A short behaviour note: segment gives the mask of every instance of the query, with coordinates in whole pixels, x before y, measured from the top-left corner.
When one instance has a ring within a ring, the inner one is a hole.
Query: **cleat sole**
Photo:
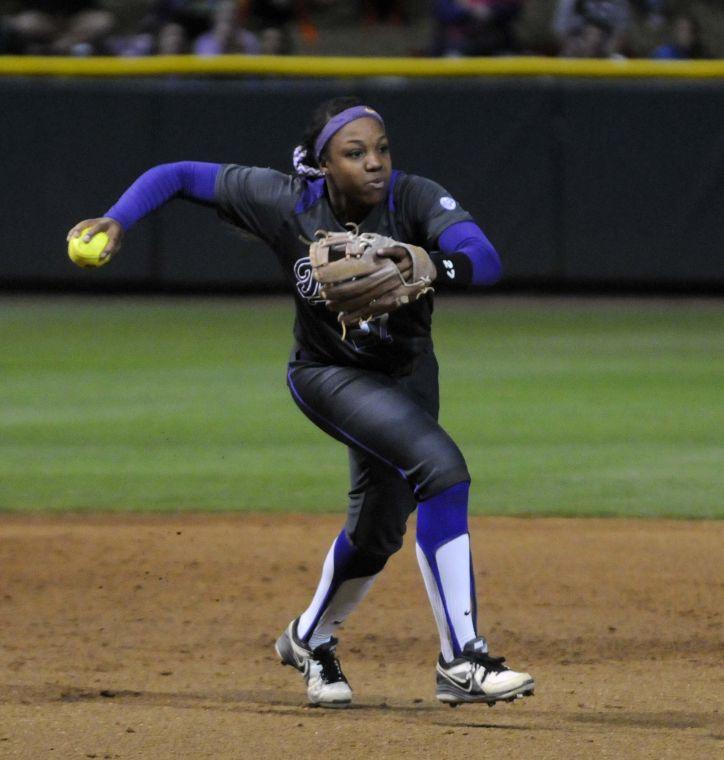
[[[330,702],[325,702],[309,703],[310,707],[318,708],[335,709],[343,709],[349,707],[351,703],[351,699],[346,701]]]
[[[458,690],[444,684],[439,686],[436,694],[436,698],[443,703],[456,706],[463,703],[484,703],[492,707],[499,701],[504,701],[509,703],[514,702],[525,697],[534,696],[534,683],[528,683],[516,688],[510,692],[491,696],[480,694],[474,695]]]

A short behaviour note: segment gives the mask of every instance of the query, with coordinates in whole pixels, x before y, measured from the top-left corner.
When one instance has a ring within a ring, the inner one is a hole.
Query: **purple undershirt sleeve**
[[[502,266],[497,252],[478,225],[470,221],[461,221],[448,226],[439,237],[439,247],[442,255],[464,254],[470,261],[472,266],[472,276],[468,284],[477,285],[489,285],[498,281],[502,275]]]
[[[200,162],[185,161],[156,166],[143,174],[126,190],[116,203],[103,215],[117,220],[124,230],[128,230],[142,218],[172,198],[178,196],[203,203],[213,204],[215,197],[214,191],[216,178],[221,166],[220,164]]]

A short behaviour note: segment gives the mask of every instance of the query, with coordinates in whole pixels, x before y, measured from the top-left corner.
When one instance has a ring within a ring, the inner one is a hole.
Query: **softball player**
[[[431,338],[432,299],[429,295],[351,330],[344,341],[335,315],[326,308],[311,270],[307,247],[318,229],[344,231],[346,223],[355,223],[361,232],[374,232],[427,249],[437,270],[437,283],[458,287],[495,282],[501,274],[497,253],[470,216],[438,183],[391,169],[389,142],[381,115],[353,98],[336,98],[318,107],[303,143],[294,150],[292,177],[267,168],[187,162],[158,166],[143,174],[102,218],[81,221],[68,234],[69,239],[89,227],[88,238],[100,230],[109,234],[108,251],[117,252],[124,231],[175,195],[216,207],[221,218],[264,240],[275,253],[295,294],[296,318],[287,382],[295,403],[313,423],[348,447],[351,479],[346,524],[333,541],[322,567],[320,580],[309,606],[289,624],[275,645],[282,662],[303,672],[310,703],[331,707],[346,707],[353,694],[337,660],[333,633],[362,600],[391,555],[401,547],[408,516],[417,507],[417,556],[439,633],[441,650],[437,665],[437,698],[445,703],[511,701],[534,691],[532,676],[508,669],[500,657],[490,657],[485,638],[476,632],[476,602],[467,519],[470,476],[460,450],[438,423],[438,368]]]

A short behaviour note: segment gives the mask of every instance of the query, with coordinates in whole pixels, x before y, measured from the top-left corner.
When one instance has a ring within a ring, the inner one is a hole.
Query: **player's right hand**
[[[103,218],[87,219],[79,222],[70,229],[65,240],[70,241],[72,238],[79,237],[84,229],[89,228],[83,238],[86,243],[98,232],[105,232],[108,236],[109,241],[104,250],[112,256],[116,254],[121,247],[124,231],[120,223],[109,217],[101,217]]]

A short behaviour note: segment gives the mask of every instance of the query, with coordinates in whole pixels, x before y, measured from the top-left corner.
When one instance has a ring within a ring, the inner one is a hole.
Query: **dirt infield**
[[[35,518],[2,516],[0,526],[0,758],[270,758],[368,760],[379,758],[710,758],[722,751],[722,643],[724,523],[646,521],[473,519],[472,523],[482,630],[488,634],[493,654],[505,654],[513,667],[531,670],[537,681],[536,696],[513,705],[444,707],[433,699],[436,633],[415,561],[412,541],[394,558],[362,607],[341,632],[340,656],[355,693],[355,706],[345,712],[307,708],[301,676],[277,663],[272,644],[277,634],[310,597],[324,551],[340,525],[340,517],[163,517]]]

